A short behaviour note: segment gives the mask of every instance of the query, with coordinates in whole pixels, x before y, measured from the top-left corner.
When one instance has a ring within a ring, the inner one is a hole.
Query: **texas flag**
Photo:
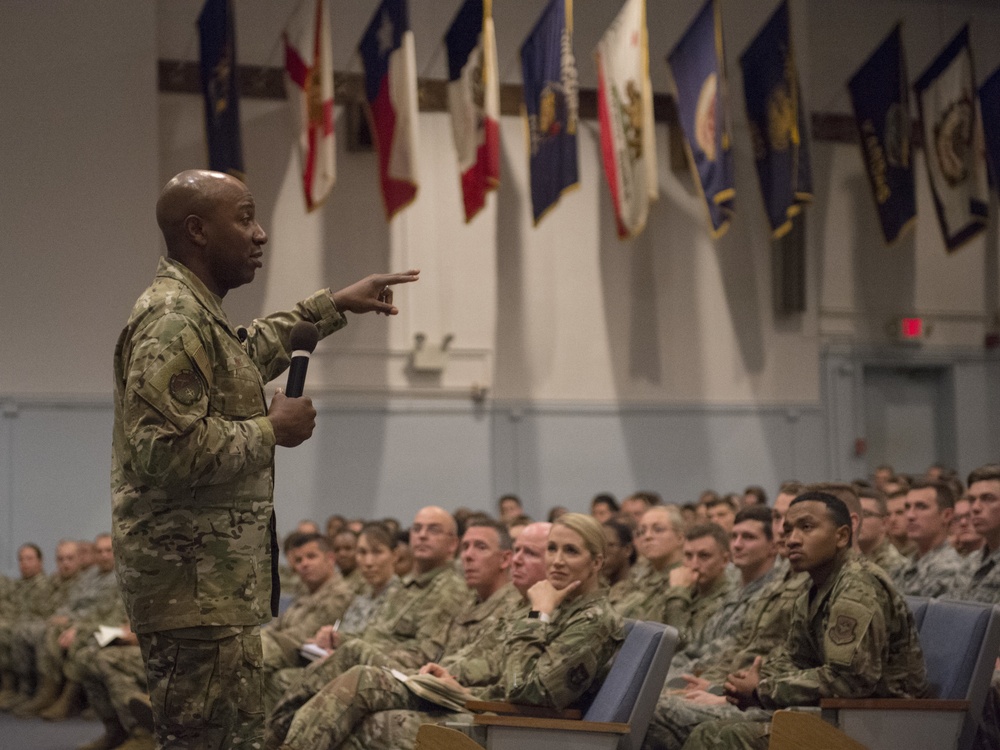
[[[409,26],[406,0],[382,0],[358,46],[365,72],[367,102],[378,157],[381,186],[386,214],[389,219],[415,199],[418,186],[417,169],[417,124],[418,110],[414,38]]]
[[[335,183],[334,92],[332,53],[328,0],[315,0],[311,4],[303,5],[291,21],[284,34],[286,83],[300,154],[303,184],[307,209],[311,211],[320,205]]]
[[[500,171],[499,120],[499,85],[495,38],[491,9],[491,0],[465,0],[445,37],[449,67],[448,102],[459,165],[466,221],[470,221],[485,205],[486,193],[498,187]]]

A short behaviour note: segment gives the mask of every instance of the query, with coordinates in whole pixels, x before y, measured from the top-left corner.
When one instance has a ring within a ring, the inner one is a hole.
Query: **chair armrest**
[[[887,698],[863,699],[827,698],[820,701],[821,709],[854,710],[908,710],[957,712],[968,711],[970,704],[969,700],[923,699],[891,699]]]
[[[528,717],[574,720],[582,719],[582,712],[578,709],[558,709],[522,704],[516,704],[500,701],[490,701],[470,700],[465,703],[466,709],[473,712],[489,712],[497,714]]]
[[[477,715],[473,719],[473,725],[488,726],[517,727],[532,729],[550,729],[562,731],[575,731],[614,734],[629,734],[630,726],[626,723],[595,722],[587,721],[550,718],[535,718],[519,716]]]

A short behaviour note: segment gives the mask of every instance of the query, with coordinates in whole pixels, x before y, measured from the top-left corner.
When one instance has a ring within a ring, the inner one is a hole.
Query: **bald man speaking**
[[[112,478],[113,531],[117,569],[132,628],[138,635],[147,673],[159,749],[253,747],[263,739],[264,715],[259,626],[272,616],[273,466],[275,445],[294,447],[312,436],[316,412],[308,398],[289,398],[279,391],[267,405],[263,386],[289,367],[289,334],[296,321],[312,321],[323,338],[346,325],[345,313],[379,312],[393,316],[392,285],[415,281],[419,272],[372,275],[340,291],[320,290],[288,311],[255,320],[248,328],[231,324],[221,305],[227,291],[251,282],[262,264],[267,235],[256,218],[254,198],[242,181],[220,173],[193,170],[180,173],[168,182],[157,201],[156,217],[166,243],[168,257],[160,259],[153,284],[139,297],[117,344],[114,361],[115,395]]]

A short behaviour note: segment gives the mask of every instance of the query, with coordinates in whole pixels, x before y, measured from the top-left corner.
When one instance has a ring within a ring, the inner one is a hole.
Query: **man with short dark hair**
[[[890,542],[905,557],[911,556],[916,550],[916,544],[907,536],[906,501],[908,487],[901,487],[885,492],[887,513],[885,521],[887,535]]]
[[[44,574],[41,549],[33,543],[25,543],[18,550],[18,559],[20,578],[12,584],[8,599],[0,616],[0,710],[5,710],[19,702],[19,687],[26,695],[29,690],[29,679],[25,677],[19,680],[11,661],[14,633],[19,623],[40,620],[50,614],[49,605],[53,582]]]
[[[736,505],[728,495],[724,497],[718,497],[704,503],[707,521],[715,524],[719,526],[728,534],[732,529],[738,509]]]
[[[705,624],[722,603],[732,585],[726,574],[726,569],[730,559],[728,533],[717,524],[705,523],[690,528],[685,532],[683,548],[684,563],[670,572],[669,579],[670,587],[665,594],[661,621],[677,628],[679,632],[679,649],[697,640]]]
[[[968,476],[968,493],[974,530],[984,538],[983,549],[971,554],[968,560],[970,564],[955,590],[956,598],[989,603],[1000,603],[1000,464],[987,464],[976,469]]]
[[[331,538],[332,544],[332,549],[337,570],[347,585],[355,594],[359,593],[364,589],[366,584],[358,567],[356,555],[358,538],[358,534],[351,529],[345,528],[337,532],[335,536]]]
[[[984,542],[983,537],[977,532],[972,523],[971,502],[969,494],[965,492],[956,502],[949,532],[949,542],[962,558],[968,558],[971,554],[982,549]]]
[[[887,535],[885,521],[887,509],[884,495],[879,489],[870,487],[859,487],[858,492],[861,505],[863,522],[858,534],[858,545],[862,556],[880,567],[892,578],[908,561],[891,543]]]
[[[906,497],[907,535],[917,545],[917,549],[893,579],[902,594],[917,596],[940,597],[952,595],[964,568],[964,561],[948,542],[948,532],[954,509],[955,499],[948,484],[931,480],[918,480],[911,485]]]
[[[635,528],[637,528],[645,513],[651,508],[661,504],[661,498],[657,493],[649,491],[636,491],[621,501],[620,514],[621,519]]]
[[[523,506],[519,496],[512,494],[507,494],[500,497],[498,501],[498,512],[500,520],[509,526],[513,520],[524,514]]]
[[[768,746],[770,726],[767,720],[770,711],[796,705],[817,705],[822,698],[921,698],[927,691],[926,673],[915,624],[905,601],[879,569],[858,561],[852,549],[851,513],[840,499],[826,492],[806,492],[793,502],[785,518],[786,544],[792,569],[808,572],[812,581],[808,596],[798,598],[786,642],[745,670],[730,674],[725,687],[728,699],[747,711],[743,719],[706,722],[696,728],[684,745],[685,750],[747,749],[762,750]]]

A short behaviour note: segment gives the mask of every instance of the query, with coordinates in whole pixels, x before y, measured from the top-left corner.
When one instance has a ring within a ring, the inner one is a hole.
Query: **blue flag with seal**
[[[1000,67],[982,84],[979,90],[979,94],[983,125],[986,153],[992,185],[996,187],[1000,186]]]
[[[535,26],[521,47],[524,104],[527,121],[531,192],[533,217],[535,226],[558,201],[561,195],[578,185],[577,141],[578,107],[578,80],[572,45],[572,0],[550,0]]]
[[[205,120],[210,169],[243,177],[243,163],[240,126],[234,11],[230,0],[207,0],[198,19],[200,43],[200,70],[205,112]]]
[[[984,230],[988,220],[988,189],[983,159],[983,131],[977,100],[968,26],[964,26],[914,84],[921,115],[928,173],[936,210],[948,252],[954,251]]]
[[[716,0],[708,0],[668,57],[669,76],[677,106],[680,123],[685,135],[685,146],[695,182],[705,199],[711,225],[711,234],[714,239],[725,234],[734,210],[735,186],[725,61],[721,13]]]
[[[912,159],[909,90],[901,28],[898,24],[894,29],[851,79],[848,84],[860,137],[862,153],[872,189],[884,238],[890,244],[915,223],[916,213],[915,180]]]
[[[773,237],[782,237],[792,229],[792,218],[801,212],[802,205],[812,200],[811,168],[806,137],[808,132],[806,114],[803,107],[791,35],[787,0],[781,4],[741,57],[747,113],[759,180]]]

